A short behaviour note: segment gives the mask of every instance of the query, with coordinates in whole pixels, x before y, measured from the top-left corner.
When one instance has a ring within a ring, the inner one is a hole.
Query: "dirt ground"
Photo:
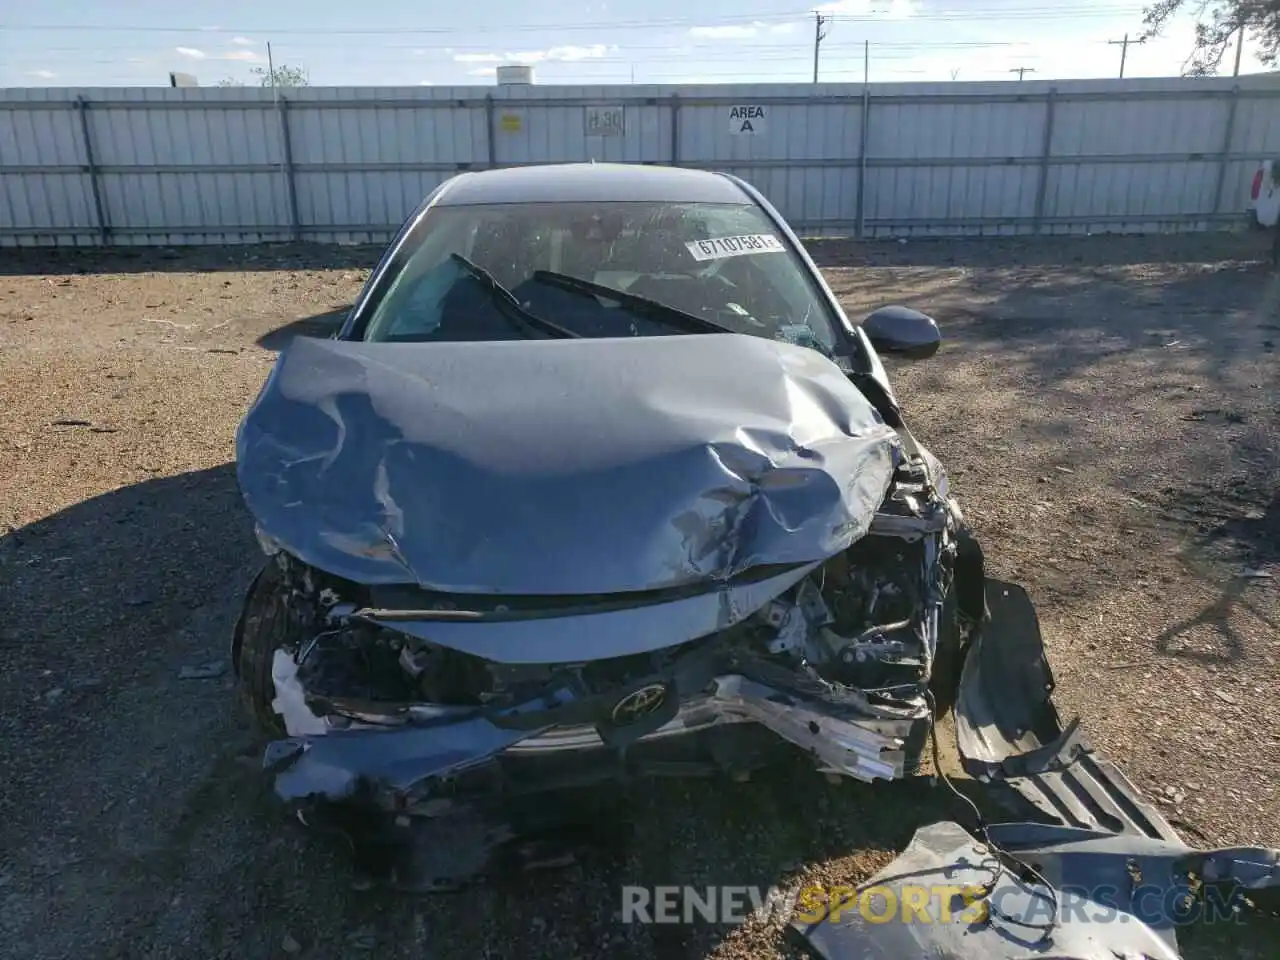
[[[255,738],[236,705],[226,661],[230,626],[258,555],[233,476],[233,432],[279,349],[294,333],[322,331],[355,295],[378,251],[282,247],[166,251],[0,252],[0,955],[26,958],[299,957],[771,957],[791,951],[775,925],[755,921],[740,927],[623,925],[618,919],[623,884],[786,885],[805,879],[858,882],[889,861],[920,825],[966,813],[930,782],[832,785],[800,764],[752,782],[642,783],[618,814],[619,841],[578,865],[448,896],[413,900],[363,888],[341,852],[287,819],[258,770]],[[813,245],[814,254],[851,314],[899,301],[935,314],[946,339],[936,358],[891,369],[912,427],[949,467],[996,576],[1025,583],[1040,611],[1064,715],[1081,714],[1092,736],[1196,843],[1280,845],[1280,279],[1262,263],[1266,237],[1195,236]],[[1198,943],[1194,956],[1272,957],[1280,925],[1266,919],[1248,933]]]

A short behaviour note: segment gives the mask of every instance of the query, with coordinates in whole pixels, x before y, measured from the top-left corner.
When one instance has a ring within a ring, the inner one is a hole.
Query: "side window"
[[[430,334],[439,327],[441,320],[441,304],[444,296],[459,277],[458,265],[449,257],[452,250],[465,250],[473,243],[475,223],[444,217],[436,221],[433,229],[429,230],[419,246],[402,252],[388,269],[396,276],[377,308],[372,326],[376,326],[378,339],[408,338]],[[436,212],[427,217],[437,217]]]
[[[403,289],[395,292],[394,309],[386,333],[387,339],[403,339],[426,336],[435,332],[440,327],[444,298],[458,278],[459,272],[456,263],[446,259],[430,270],[407,282]]]

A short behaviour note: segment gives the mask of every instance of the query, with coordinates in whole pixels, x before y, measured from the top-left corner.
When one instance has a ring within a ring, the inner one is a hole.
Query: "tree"
[[[309,74],[305,68],[287,65],[279,65],[274,70],[261,66],[252,67],[250,72],[259,79],[261,87],[300,87],[309,85]]]
[[[1258,42],[1258,58],[1268,66],[1274,65],[1280,57],[1280,0],[1156,0],[1145,10],[1144,21],[1146,28],[1142,39],[1158,36],[1163,27],[1181,10],[1190,9],[1196,18],[1194,46],[1183,68],[1184,76],[1208,76],[1216,73],[1226,52],[1242,29]]]

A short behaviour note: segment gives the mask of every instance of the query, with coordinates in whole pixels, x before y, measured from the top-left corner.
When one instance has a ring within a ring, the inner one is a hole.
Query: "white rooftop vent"
[[[533,83],[533,67],[529,65],[509,64],[496,67],[496,80],[498,85],[529,85]]]

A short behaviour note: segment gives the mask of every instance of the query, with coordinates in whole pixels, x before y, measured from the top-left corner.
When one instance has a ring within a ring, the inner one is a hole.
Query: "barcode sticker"
[[[772,235],[744,235],[693,241],[685,244],[696,261],[703,261],[745,255],[783,252],[785,248],[779,239]]]

